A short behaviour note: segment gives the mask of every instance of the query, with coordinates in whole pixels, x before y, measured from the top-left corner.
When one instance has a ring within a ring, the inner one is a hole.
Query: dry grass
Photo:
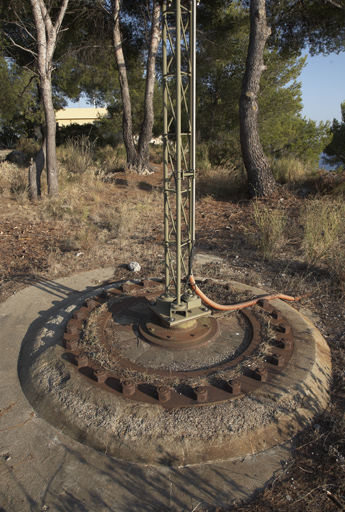
[[[317,172],[314,167],[304,163],[297,159],[292,157],[283,157],[276,160],[271,161],[271,169],[275,179],[278,183],[285,184],[289,184],[298,185],[304,182],[309,179],[317,176]]]
[[[243,171],[234,165],[232,165],[213,167],[206,162],[200,169],[198,173],[197,184],[197,193],[201,196],[209,195],[216,198],[229,198],[239,194],[242,194],[246,187],[245,177]]]
[[[325,259],[329,260],[333,258],[335,248],[339,249],[340,240],[343,238],[343,230],[345,211],[345,205],[342,200],[318,199],[307,202],[301,210],[300,219],[304,229],[304,237],[303,246],[307,262],[313,265]]]
[[[4,197],[20,197],[24,194],[28,195],[27,194],[28,188],[28,173],[27,169],[21,168],[15,164],[5,161],[1,162],[0,183],[0,195]]]
[[[287,223],[286,214],[282,207],[269,208],[257,201],[253,203],[253,218],[255,222],[257,230],[258,244],[263,256],[268,259],[272,259],[288,243],[287,230]]]

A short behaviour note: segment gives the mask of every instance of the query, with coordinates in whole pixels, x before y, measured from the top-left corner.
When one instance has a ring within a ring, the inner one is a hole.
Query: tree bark
[[[160,15],[161,9],[160,4],[154,1],[152,3],[152,21],[146,71],[146,80],[144,106],[144,119],[141,128],[138,144],[138,150],[136,150],[133,139],[132,116],[130,94],[125,60],[123,51],[120,27],[120,13],[122,0],[113,0],[113,19],[114,23],[113,32],[113,39],[115,54],[119,75],[121,94],[123,106],[123,138],[127,155],[127,169],[142,174],[149,169],[149,144],[152,137],[152,132],[154,121],[154,113],[153,102],[155,79],[156,75],[155,70],[156,57],[161,37],[160,30]]]
[[[138,174],[142,174],[147,170],[149,170],[149,144],[152,137],[152,133],[154,122],[154,112],[153,101],[156,72],[155,74],[156,57],[161,38],[160,21],[160,13],[161,9],[159,3],[153,2],[152,23],[150,38],[150,43],[147,62],[146,75],[146,84],[144,106],[144,118],[140,134],[138,146],[138,159],[137,170]]]
[[[130,94],[125,61],[122,44],[120,25],[120,20],[121,0],[113,0],[113,19],[114,23],[113,30],[113,41],[119,76],[120,85],[123,108],[123,138],[127,155],[127,169],[130,170],[136,169],[137,163],[137,153],[135,147],[133,138],[132,117]]]
[[[49,13],[43,0],[30,0],[34,17],[37,34],[37,61],[40,84],[40,91],[44,108],[46,124],[46,162],[47,172],[48,194],[53,196],[58,194],[58,170],[56,154],[56,123],[52,97],[52,85],[51,78],[53,62],[53,57],[57,42],[57,37],[59,33],[69,0],[63,0],[56,20],[54,24],[51,19]]]
[[[266,9],[265,0],[251,0],[250,7],[250,37],[246,65],[246,69],[243,80],[240,101],[240,136],[242,153],[245,167],[247,172],[249,189],[252,196],[263,197],[271,195],[276,191],[276,184],[272,174],[268,160],[263,150],[259,136],[258,111],[258,102],[257,98],[259,93],[261,74],[265,70],[264,59],[264,48],[271,31],[266,22]]]
[[[37,154],[34,159],[31,159],[29,170],[29,189],[30,199],[34,201],[41,197],[41,175],[45,166],[46,156],[45,139],[40,150]]]

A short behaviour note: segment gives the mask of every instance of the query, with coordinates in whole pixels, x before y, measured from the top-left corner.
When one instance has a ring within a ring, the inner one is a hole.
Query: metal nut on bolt
[[[267,299],[261,299],[258,301],[258,305],[264,309],[266,309],[268,307],[269,303]]]
[[[75,359],[76,359],[76,363],[78,367],[84,367],[88,365],[88,357],[84,354],[81,354],[77,355]]]
[[[285,358],[280,354],[273,354],[272,357],[272,363],[280,367],[281,366],[283,366],[285,362]]]
[[[73,313],[73,318],[75,319],[82,320],[86,318],[85,312],[78,310]]]
[[[124,396],[130,396],[134,394],[136,389],[136,386],[133,381],[129,380],[126,380],[122,382],[122,391]]]
[[[96,306],[96,301],[92,299],[86,301],[86,307],[91,310],[95,308]]]
[[[171,390],[166,386],[161,386],[157,388],[158,396],[159,401],[165,402],[169,400],[171,395]]]
[[[78,348],[78,340],[66,340],[65,345],[67,350],[74,351]]]
[[[293,344],[292,340],[283,338],[280,340],[284,350],[291,350],[293,345]]]
[[[290,325],[284,322],[280,324],[280,327],[283,333],[287,334],[291,333],[291,329]]]
[[[196,393],[197,402],[206,402],[208,397],[208,391],[206,387],[204,386],[199,386],[195,388],[195,395]]]
[[[230,380],[228,384],[229,386],[230,392],[235,396],[239,395],[241,392],[241,382],[237,379],[233,379],[235,380]]]
[[[107,377],[107,373],[106,370],[102,369],[96,369],[94,372],[94,376],[95,380],[99,383],[104,383]]]
[[[260,381],[262,382],[266,382],[268,377],[268,374],[266,369],[261,367],[255,369],[254,374],[255,379]]]
[[[72,324],[67,324],[66,331],[67,334],[76,334],[78,333],[78,329],[76,325]]]

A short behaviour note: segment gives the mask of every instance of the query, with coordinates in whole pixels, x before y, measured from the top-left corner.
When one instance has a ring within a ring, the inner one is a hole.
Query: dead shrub
[[[345,208],[344,202],[338,199],[334,200],[330,199],[315,199],[307,202],[301,210],[300,215],[301,224],[303,225],[304,232],[303,249],[306,260],[311,266],[324,260],[330,259],[335,246],[339,242],[344,220]]]
[[[265,258],[269,259],[276,255],[287,243],[288,239],[286,235],[286,231],[287,221],[285,211],[279,206],[276,208],[268,208],[257,201],[253,203],[253,217],[258,230],[256,234],[259,247]]]

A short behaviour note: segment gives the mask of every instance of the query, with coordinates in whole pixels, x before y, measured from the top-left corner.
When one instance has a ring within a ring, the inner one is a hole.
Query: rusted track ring
[[[260,368],[246,370],[237,378],[231,381],[219,380],[216,385],[199,386],[195,387],[184,385],[175,389],[169,387],[144,384],[135,384],[131,381],[122,381],[117,375],[102,369],[91,360],[81,353],[78,344],[84,324],[92,310],[104,303],[111,297],[157,284],[150,281],[138,283],[124,283],[119,289],[103,292],[102,295],[86,301],[86,305],[74,312],[72,319],[68,322],[63,339],[65,350],[64,358],[71,363],[78,372],[89,379],[100,388],[132,400],[153,404],[158,404],[168,409],[179,407],[201,406],[238,398],[256,389],[266,382],[270,382],[285,366],[291,357],[293,350],[293,338],[290,326],[282,314],[278,311],[267,301],[263,300],[258,303],[270,316],[271,323],[277,326],[274,349],[274,353],[266,359]],[[161,377],[172,376],[185,380],[202,376],[208,376],[220,371],[235,366],[240,363],[253,352],[260,342],[260,324],[250,312],[242,310],[245,315],[252,325],[253,335],[251,344],[241,355],[230,361],[214,367],[202,370],[178,372],[151,369],[132,363],[118,355],[114,355],[114,360],[124,366],[142,372],[153,374]],[[105,311],[102,321],[103,329],[111,314]],[[104,337],[102,342],[106,343]]]

